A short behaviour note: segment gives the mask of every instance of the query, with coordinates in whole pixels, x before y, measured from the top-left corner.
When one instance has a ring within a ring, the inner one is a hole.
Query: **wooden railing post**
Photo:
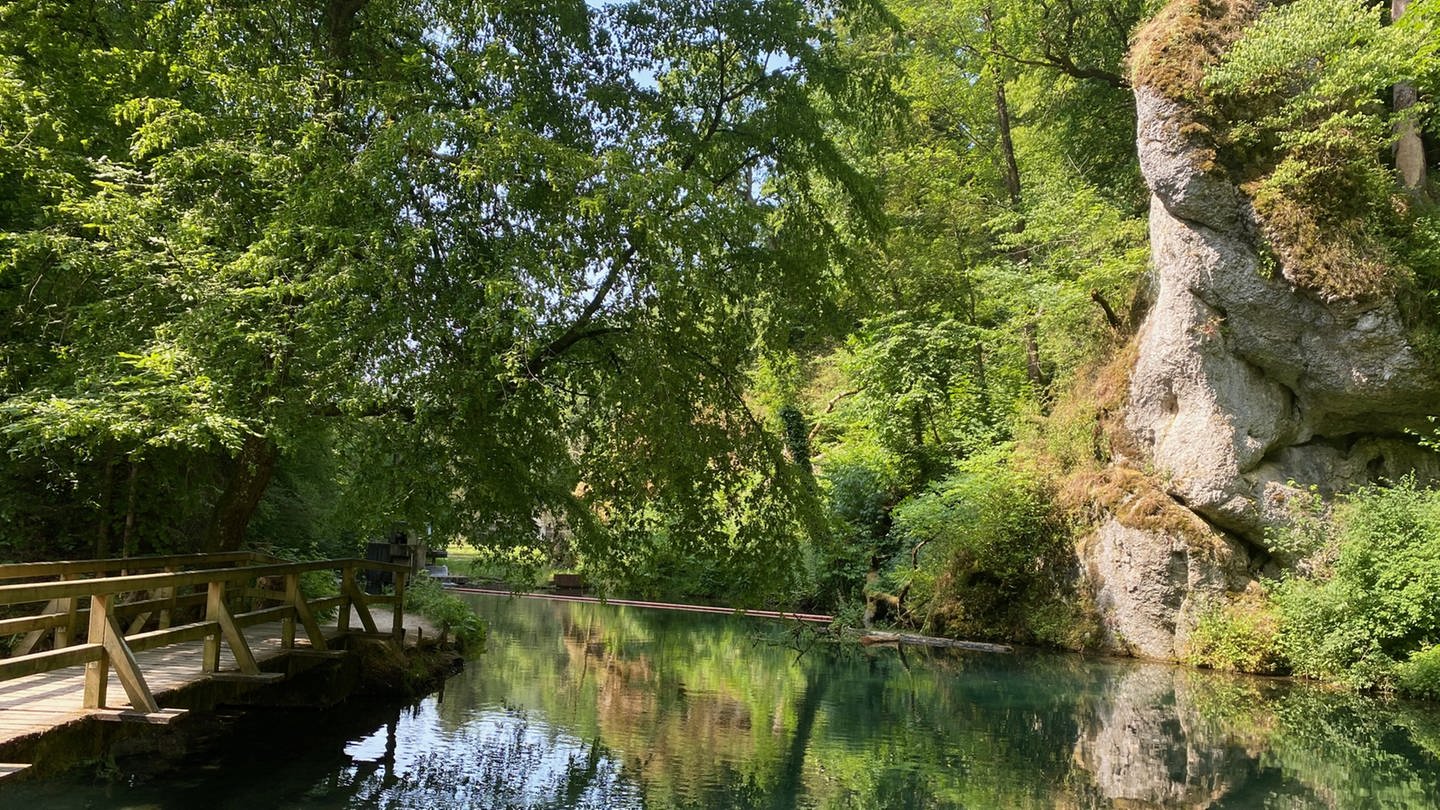
[[[85,679],[83,694],[83,707],[89,709],[103,708],[106,702],[108,681],[109,661],[109,651],[102,648],[97,659],[86,663]],[[87,643],[103,645],[107,627],[108,612],[111,605],[111,596],[107,594],[95,594],[90,597],[90,608]]]
[[[298,619],[305,630],[312,649],[320,651],[328,650],[328,644],[322,631],[318,624],[300,587],[299,574],[291,574],[286,576],[286,597],[293,610],[294,617]],[[291,633],[293,634],[293,620]]]
[[[294,573],[285,575],[285,596],[286,604],[291,610],[281,619],[281,641],[283,649],[293,649],[296,632],[296,620],[298,612],[295,606],[297,598],[302,599],[299,587],[299,575]]]
[[[75,642],[75,638],[78,633],[78,598],[69,597],[57,601],[57,607],[65,612],[66,619],[65,624],[55,627],[54,644],[55,649],[66,647]],[[69,577],[63,574],[59,577],[59,581],[68,581]]]
[[[12,651],[12,656],[25,655],[34,652],[35,648],[45,636],[51,635],[53,631],[49,628],[43,628],[28,632],[21,641]],[[41,615],[53,614],[60,610],[60,599],[50,599],[41,610]]]
[[[352,611],[352,594],[354,590],[354,566],[342,566],[341,589],[342,600],[337,613],[337,629],[343,633],[349,631],[351,609]]]
[[[358,586],[355,579],[353,566],[347,566],[342,577],[342,590],[360,620],[364,632],[372,634],[379,633],[368,605],[368,600],[365,594]],[[348,630],[348,622],[349,618],[347,609],[342,629]]]
[[[218,609],[223,610],[223,593],[224,583],[212,583],[208,585],[206,613],[206,621],[216,623],[212,631],[204,637],[202,657],[202,671],[209,673],[217,672],[219,668],[221,637],[221,631],[215,616],[217,612],[216,602],[220,603]],[[221,593],[216,593],[217,587]]]
[[[124,633],[114,614],[112,596],[103,596],[103,608],[98,611],[103,617],[103,648],[101,660],[112,666],[134,710],[147,713],[158,713],[160,709],[141,672],[133,653],[126,642]],[[93,618],[97,609],[95,600],[102,600],[99,594],[92,597],[92,629],[95,625]],[[103,688],[100,707],[104,705]]]
[[[174,585],[162,589],[168,604],[160,610],[159,625],[159,629],[169,629],[172,623],[176,609],[177,589]],[[174,573],[176,569],[175,566],[166,566],[164,569],[166,573]]]
[[[219,625],[219,629],[235,658],[241,672],[248,675],[257,675],[260,671],[241,628],[236,623],[225,602],[225,581],[211,581],[208,586],[207,611],[207,621],[215,622]],[[204,664],[206,672],[217,672],[219,663],[219,635],[206,636],[205,660]],[[211,648],[214,644],[213,654]]]
[[[395,601],[393,606],[392,635],[396,642],[403,645],[405,633],[404,622],[404,601],[407,573],[402,571],[395,573],[395,584],[394,591]]]

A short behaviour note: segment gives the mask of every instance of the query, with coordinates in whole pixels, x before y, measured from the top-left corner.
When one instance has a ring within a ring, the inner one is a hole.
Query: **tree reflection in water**
[[[1279,683],[1206,674],[1170,667],[1037,654],[999,656],[819,645],[803,656],[770,640],[785,635],[775,624],[736,617],[654,612],[607,606],[474,596],[492,626],[487,653],[438,693],[405,710],[355,707],[313,716],[271,715],[248,718],[183,776],[139,784],[49,783],[0,791],[0,806],[54,807],[705,808],[1299,808],[1440,807],[1440,722],[1433,706],[1407,705]]]

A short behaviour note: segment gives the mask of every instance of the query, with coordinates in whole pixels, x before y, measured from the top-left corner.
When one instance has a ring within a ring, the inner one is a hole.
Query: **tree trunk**
[[[1405,116],[1396,125],[1396,141],[1394,149],[1395,164],[1403,186],[1412,193],[1421,196],[1425,194],[1427,182],[1427,165],[1423,140],[1413,117]],[[1393,104],[1395,112],[1402,113],[1418,103],[1418,92],[1412,84],[1402,83],[1393,87]],[[1392,0],[1391,13],[1392,21],[1400,19],[1407,9],[1410,0]]]
[[[994,78],[995,86],[995,99],[1005,186],[1012,209],[1019,215],[1022,199],[1022,189],[1012,132],[1012,126],[1005,85],[1003,80],[997,73]],[[1024,231],[1023,219],[1016,222],[1015,232]]]
[[[1027,376],[1042,400],[1048,400],[1050,380],[1042,365],[1038,341],[1038,324],[1033,320],[1026,323],[1022,330],[1025,345]]]
[[[106,461],[101,488],[101,493],[94,551],[94,558],[103,559],[108,556],[111,527],[111,508],[113,497],[115,460],[111,458]]]
[[[216,503],[204,546],[206,551],[235,551],[242,545],[248,525],[271,482],[279,455],[278,450],[268,438],[252,435],[247,438],[234,464],[228,483]]]
[[[132,458],[129,465],[126,514],[121,546],[122,556],[127,558],[135,555],[135,531],[138,490],[139,464]]]
[[[1124,323],[1118,316],[1113,308],[1098,289],[1091,291],[1090,297],[1102,310],[1107,323],[1117,335],[1123,336],[1126,331]]]
[[[1013,233],[1021,233],[1024,229],[1024,221],[1021,215],[1022,193],[1021,181],[1012,133],[1012,122],[1004,78],[991,60],[990,71],[994,86],[994,94],[1004,185],[1011,208],[1017,218],[1012,228]],[[990,50],[992,57],[1002,53],[995,33],[991,13],[988,8],[983,15],[986,32],[990,39]],[[1029,253],[1023,247],[1016,250]],[[1025,255],[1016,257],[1023,260]]]

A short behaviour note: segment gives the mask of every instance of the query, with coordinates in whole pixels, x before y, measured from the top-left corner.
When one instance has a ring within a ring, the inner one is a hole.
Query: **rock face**
[[[1249,567],[1251,560],[1242,544],[1221,535],[1200,539],[1162,530],[1127,527],[1114,517],[1100,526],[1084,545],[1090,580],[1096,587],[1096,606],[1103,618],[1104,643],[1111,651],[1157,659],[1175,659],[1182,656],[1188,634],[1195,621],[1211,604],[1217,594],[1242,590],[1251,582]]]
[[[1201,171],[1202,154],[1182,133],[1184,110],[1143,86],[1137,90],[1139,159],[1152,193],[1150,224],[1154,270],[1149,311],[1138,334],[1138,358],[1132,373],[1125,423],[1145,463],[1163,480],[1169,496],[1214,527],[1227,552],[1214,554],[1168,532],[1104,525],[1087,546],[1097,597],[1120,641],[1147,657],[1172,658],[1180,652],[1185,627],[1200,602],[1245,586],[1245,571],[1269,563],[1265,531],[1286,516],[1286,505],[1296,489],[1316,485],[1324,495],[1415,471],[1421,478],[1440,478],[1440,464],[1404,431],[1424,427],[1440,401],[1440,374],[1412,346],[1394,300],[1328,301],[1291,283],[1265,259],[1252,213],[1242,193],[1225,179]]]

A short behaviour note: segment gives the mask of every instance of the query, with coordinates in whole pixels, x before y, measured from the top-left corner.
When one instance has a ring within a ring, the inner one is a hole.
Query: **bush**
[[[1396,667],[1397,684],[1401,691],[1420,697],[1432,699],[1440,699],[1440,645],[1433,645],[1413,654],[1408,661]]]
[[[1185,662],[1194,666],[1225,671],[1275,675],[1286,667],[1279,646],[1279,623],[1274,611],[1260,599],[1247,598],[1240,601],[1216,605],[1202,614],[1188,638]]]
[[[863,601],[863,587],[873,554],[887,559],[899,550],[892,532],[891,510],[898,498],[902,476],[896,458],[874,443],[862,442],[841,448],[826,459],[821,480],[832,529],[815,550],[817,607],[831,608],[849,601]]]
[[[902,503],[895,511],[895,533],[912,548],[923,545],[925,560],[913,591],[916,603],[925,603],[929,629],[961,637],[1027,639],[1062,643],[1061,639],[1049,637],[1059,625],[1049,607],[1072,600],[1073,568],[1069,535],[1037,478],[1008,462],[1009,447],[1003,447],[963,462],[958,473]],[[1038,632],[1032,617],[1043,617],[1044,632]]]
[[[406,589],[405,597],[406,609],[428,619],[453,635],[460,645],[461,649],[470,654],[482,653],[488,627],[471,606],[455,595],[445,591],[438,581],[424,574],[415,578]]]
[[[1336,507],[1332,529],[1337,556],[1331,577],[1321,580],[1295,576],[1281,582],[1272,591],[1281,626],[1280,648],[1297,674],[1367,688],[1393,686],[1397,662],[1409,659],[1413,653],[1440,643],[1440,491],[1418,487],[1413,478],[1407,478],[1392,487],[1368,487],[1343,498]]]

